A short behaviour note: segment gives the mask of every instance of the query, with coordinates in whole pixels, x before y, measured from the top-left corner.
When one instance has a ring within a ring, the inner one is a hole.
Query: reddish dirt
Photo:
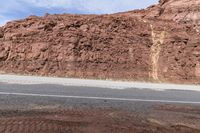
[[[163,115],[162,112],[155,112],[158,114],[155,116],[149,115],[144,117],[143,115],[131,112],[108,109],[63,109],[51,110],[45,109],[47,110],[40,110],[18,111],[10,111],[8,110],[0,111],[0,132],[3,133],[66,133],[70,132],[77,133],[128,133],[132,132],[137,133],[171,133],[199,133],[200,130],[194,126],[193,127],[186,124],[184,124],[183,117],[181,118],[173,117],[183,124],[176,124],[173,119],[169,120],[168,123],[165,123],[166,120],[160,118],[168,118],[168,116],[175,116],[180,112],[175,109],[173,111],[177,113],[177,114],[173,114],[169,112],[161,117],[160,114]],[[194,124],[199,125],[199,121]],[[161,111],[162,107],[157,110]],[[196,114],[196,118],[200,117]],[[192,118],[188,118],[189,121]],[[195,118],[192,119],[195,121]]]
[[[71,15],[67,14],[59,15],[47,15],[43,17],[31,16],[23,20],[13,21],[0,28],[0,69],[1,73],[10,73],[38,75],[87,78],[131,80],[144,81],[183,83],[200,83],[200,60],[199,15],[200,0],[161,0],[158,5],[154,5],[144,10],[138,10],[122,13],[107,15]]]

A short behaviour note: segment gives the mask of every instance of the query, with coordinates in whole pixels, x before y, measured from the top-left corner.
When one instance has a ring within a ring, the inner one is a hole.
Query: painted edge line
[[[165,100],[154,100],[142,99],[138,99],[122,98],[116,98],[100,97],[95,97],[79,96],[71,96],[61,95],[57,95],[41,94],[25,93],[14,93],[4,92],[0,92],[0,95],[8,95],[23,96],[41,97],[45,97],[60,98],[65,98],[80,99],[87,99],[102,100],[108,100],[119,101],[140,102],[151,102],[166,103],[172,103],[187,104],[200,104],[200,102],[186,101],[181,101]]]

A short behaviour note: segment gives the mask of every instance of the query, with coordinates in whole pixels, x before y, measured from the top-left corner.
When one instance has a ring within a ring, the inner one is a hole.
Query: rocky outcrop
[[[90,78],[147,81],[182,83],[200,83],[200,40],[198,32],[198,19],[193,19],[191,13],[200,13],[194,8],[189,10],[187,2],[191,3],[196,2],[196,0],[181,2],[181,0],[163,0],[157,5],[152,6],[147,9],[109,15],[71,15],[67,14],[59,15],[47,15],[43,17],[31,16],[23,20],[9,22],[4,26],[0,28],[0,69],[2,72],[13,73],[69,77]],[[186,17],[182,13],[191,14]],[[198,7],[199,3],[194,6]],[[180,10],[184,10],[181,14]]]
[[[188,23],[192,24],[193,23],[198,25],[199,27],[200,17],[200,1],[198,0],[178,0],[174,1],[172,0],[168,0],[168,1],[161,3],[161,8],[162,12],[160,13],[160,17],[164,19],[171,19],[177,22],[184,23]]]
[[[195,29],[197,29],[198,32],[200,32],[200,1],[198,0],[160,0],[159,4],[148,9],[149,10],[147,14],[146,15],[147,18],[153,18],[151,17],[158,18],[164,20],[172,20],[180,24],[188,24],[193,25]]]

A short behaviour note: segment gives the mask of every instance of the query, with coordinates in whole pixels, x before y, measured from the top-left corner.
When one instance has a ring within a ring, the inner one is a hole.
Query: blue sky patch
[[[0,8],[0,25],[4,25],[7,21],[24,18],[29,16],[32,15],[42,16],[46,13],[55,14],[69,13],[76,14],[107,14],[126,11],[137,9],[141,9],[158,2],[158,0],[4,0],[6,1],[1,1]]]

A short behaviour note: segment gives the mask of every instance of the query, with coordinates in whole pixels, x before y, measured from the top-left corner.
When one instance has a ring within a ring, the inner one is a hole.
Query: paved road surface
[[[200,132],[200,95],[199,86],[192,86],[163,84],[135,83],[122,82],[104,81],[88,80],[74,79],[54,78],[32,77],[9,75],[0,75],[0,132],[18,133],[24,133],[31,132],[36,133],[50,132],[48,133],[63,132],[81,132],[94,133],[94,131],[99,132],[118,132],[127,133],[131,131],[140,132],[147,132],[152,133],[157,132],[186,133],[191,132],[196,133]]]
[[[135,108],[135,104],[136,103],[142,103],[146,105],[163,103],[178,104],[191,104],[200,105],[200,91],[172,90],[164,90],[162,91],[150,89],[142,89],[134,88],[122,89],[118,89],[91,87],[77,86],[73,86],[46,84],[36,84],[32,85],[18,84],[0,83],[0,97],[1,99],[0,104],[4,104],[8,106],[9,104],[18,105],[18,106],[23,105],[27,105],[39,103],[42,104],[55,105],[53,104],[60,105],[70,105],[68,104],[74,105],[78,104],[82,105],[87,104],[96,105],[97,103],[112,106],[122,106],[127,105],[126,103],[131,103],[135,103],[134,104],[128,104],[128,107],[129,108]],[[110,105],[114,103],[117,104]]]

